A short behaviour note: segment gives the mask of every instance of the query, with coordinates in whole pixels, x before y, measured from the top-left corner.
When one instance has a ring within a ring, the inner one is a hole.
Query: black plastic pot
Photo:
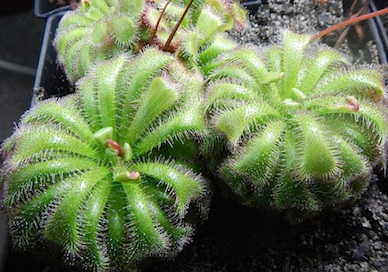
[[[383,17],[378,16],[369,20],[368,22],[372,32],[372,34],[376,43],[377,48],[379,52],[380,62],[385,64],[388,63],[388,16]],[[388,7],[388,3],[382,3],[383,1],[371,1],[369,7],[371,11],[375,11],[383,8]]]
[[[242,6],[243,6],[248,10],[253,13],[257,12],[258,7],[264,2],[261,0],[243,0],[240,2]]]
[[[70,6],[68,5],[60,7],[55,7],[51,2],[50,4],[49,0],[35,0],[34,5],[34,12],[35,16],[40,18],[47,19],[51,16],[65,11],[70,10]]]
[[[4,15],[8,15],[12,14],[26,11],[32,8],[32,4],[31,0],[19,0],[17,1],[1,1],[0,16]]]
[[[48,18],[46,25],[37,69],[37,72],[33,89],[33,93],[32,106],[39,100],[54,96],[59,97],[73,92],[73,87],[66,78],[65,74],[56,61],[56,52],[53,43],[54,35],[60,20],[65,12],[66,11],[58,12]]]
[[[7,259],[7,250],[8,240],[7,221],[5,216],[0,210],[0,271],[4,271],[3,270],[5,266],[5,263]],[[0,193],[1,195],[1,191]]]
[[[54,5],[47,0],[35,0],[34,5],[34,10],[35,16],[39,17],[40,18],[47,19],[54,14],[69,10],[71,9],[69,5],[64,6],[56,8]],[[262,2],[262,0],[242,0],[240,5],[242,5],[252,12],[256,12],[258,7]]]

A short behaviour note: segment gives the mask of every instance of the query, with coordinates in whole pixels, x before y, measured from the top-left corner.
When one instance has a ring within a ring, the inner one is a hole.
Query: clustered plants
[[[83,0],[75,11],[68,12],[61,21],[54,42],[58,52],[58,61],[71,81],[76,84],[76,92],[63,98],[44,100],[24,114],[15,133],[2,144],[4,189],[3,206],[9,215],[12,245],[22,250],[59,252],[65,262],[89,270],[131,271],[152,257],[174,257],[191,240],[196,224],[206,218],[211,197],[211,187],[208,172],[235,197],[245,204],[277,212],[293,223],[302,221],[322,211],[355,199],[362,194],[376,166],[385,167],[386,160],[387,110],[382,74],[377,67],[365,66],[355,67],[340,53],[326,46],[312,42],[317,38],[284,30],[282,44],[265,47],[239,45],[226,34],[227,30],[243,28],[246,19],[244,11],[232,0],[135,0]]]
[[[92,64],[102,60],[113,58],[125,52],[136,54],[146,47],[150,46],[155,47],[163,51],[172,52],[192,69],[200,67],[205,71],[209,70],[212,61],[222,52],[228,51],[237,46],[235,42],[223,33],[234,28],[243,28],[246,21],[245,12],[234,2],[230,0],[224,1],[214,0],[180,1],[169,1],[165,2],[137,0],[129,1],[125,0],[109,1],[99,0],[97,1],[81,1],[78,9],[64,15],[57,30],[55,44],[58,51],[58,58],[70,80],[75,81],[84,75]]]

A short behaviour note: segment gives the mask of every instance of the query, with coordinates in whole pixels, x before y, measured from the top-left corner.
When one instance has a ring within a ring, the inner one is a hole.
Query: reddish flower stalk
[[[182,15],[177,23],[174,28],[172,32],[168,38],[164,46],[164,51],[167,51],[171,42],[177,31],[182,22],[186,15],[189,9],[193,2],[193,0],[191,0],[186,7]]]
[[[312,42],[322,37],[327,34],[344,27],[349,25],[381,15],[388,14],[388,8],[385,8],[380,10],[363,15],[351,18],[348,19],[340,23],[334,25],[316,34],[312,37],[310,41]]]
[[[168,5],[170,4],[171,0],[168,0],[164,7],[163,6],[163,10],[162,10],[157,22],[155,26],[155,28],[152,32],[150,39],[151,43],[153,41],[156,35],[159,25],[164,14],[166,10]]]

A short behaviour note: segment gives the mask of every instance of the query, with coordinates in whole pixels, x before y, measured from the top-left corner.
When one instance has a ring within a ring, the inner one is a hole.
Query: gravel
[[[342,1],[334,0],[268,0],[267,3],[259,6],[257,12],[249,14],[249,26],[243,31],[230,33],[236,40],[243,44],[248,43],[263,46],[281,41],[281,34],[284,29],[288,29],[298,33],[309,34],[314,34],[340,22],[344,21],[344,15],[349,8],[353,0],[346,0]],[[351,56],[354,63],[379,63],[378,51],[371,35],[371,31],[364,31],[369,28],[367,22],[362,22],[358,24],[364,29],[362,38],[357,36],[354,27],[344,30],[350,33],[346,36],[350,41],[347,43],[345,39],[338,44],[338,49],[345,54]],[[338,40],[342,40],[341,36],[343,29],[329,34],[320,39],[321,41],[334,47]]]
[[[323,1],[305,0],[289,0],[283,1],[269,0],[267,4],[260,5],[256,13],[251,13],[249,17],[250,25],[246,30],[239,33],[234,32],[233,34],[241,43],[251,43],[263,45],[278,42],[283,29],[288,29],[300,33],[315,33],[337,23],[343,21],[343,8],[342,1],[330,0],[323,4],[319,3]]]

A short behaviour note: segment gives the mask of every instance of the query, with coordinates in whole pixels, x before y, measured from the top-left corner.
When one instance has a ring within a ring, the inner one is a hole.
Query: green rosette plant
[[[54,43],[58,54],[58,61],[63,67],[70,81],[74,82],[83,76],[94,63],[114,57],[126,52],[137,54],[146,46],[154,46],[164,51],[174,52],[192,68],[207,71],[213,59],[221,53],[236,47],[236,43],[226,36],[224,32],[233,28],[243,28],[246,21],[245,12],[238,4],[232,0],[171,1],[133,0],[82,0],[76,10],[66,13],[61,20],[57,30]]]
[[[84,76],[91,66],[94,63],[116,57],[124,52],[130,51],[135,45],[135,41],[139,30],[139,23],[146,6],[145,0],[83,0],[78,3],[77,9],[66,13],[61,20],[58,26],[55,37],[54,44],[57,51],[58,61],[64,69],[69,80],[73,82]]]
[[[209,202],[209,194],[206,181],[191,165],[192,148],[198,138],[203,136],[207,129],[201,107],[202,77],[198,74],[188,70],[169,54],[150,48],[135,57],[124,55],[96,65],[87,76],[77,83],[77,93],[60,99],[50,99],[42,102],[24,114],[19,126],[11,137],[3,143],[1,151],[5,159],[3,168],[4,188],[3,206],[10,219],[11,242],[15,248],[42,254],[51,245],[59,249],[67,262],[94,271],[131,271],[146,258],[158,256],[175,256],[191,239],[197,221],[206,215]]]
[[[210,77],[206,101],[206,110],[213,133],[203,148],[211,157],[215,170],[221,179],[241,201],[247,205],[284,213],[291,222],[299,222],[325,209],[334,207],[356,198],[363,192],[371,177],[372,168],[378,165],[384,166],[386,161],[387,109],[382,74],[375,66],[352,66],[342,54],[326,46],[313,43],[310,36],[283,31],[283,44],[265,47],[243,46],[223,55]]]
[[[170,0],[168,1],[157,1],[163,5],[153,6],[151,4],[145,13],[144,20],[150,31],[150,34],[143,43],[147,44],[151,43],[157,46],[162,50],[172,52],[182,61],[187,64],[189,68],[198,70],[205,74],[211,69],[213,60],[220,54],[231,50],[238,45],[226,35],[226,32],[232,30],[242,30],[246,25],[246,14],[244,9],[240,7],[238,1],[230,0],[194,0],[176,1]]]

